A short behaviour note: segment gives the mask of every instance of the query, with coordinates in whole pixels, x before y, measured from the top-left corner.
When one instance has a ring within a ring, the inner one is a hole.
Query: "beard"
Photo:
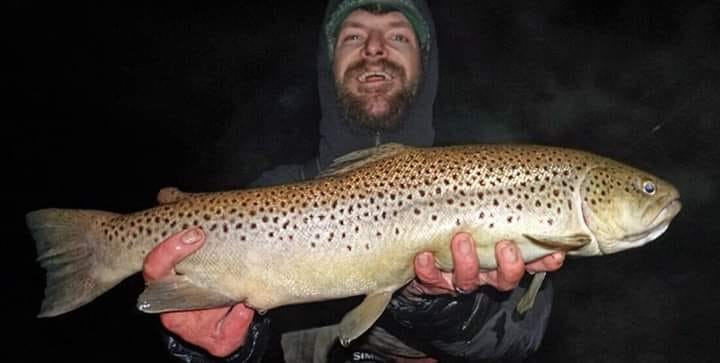
[[[342,82],[336,80],[336,99],[340,115],[346,122],[353,132],[364,132],[393,131],[402,128],[406,113],[415,97],[417,91],[419,76],[413,81],[408,81],[403,68],[386,60],[379,62],[385,72],[389,73],[394,78],[400,79],[401,88],[390,95],[392,84],[375,90],[378,92],[358,95],[353,94],[347,86],[351,80],[356,78],[365,71],[368,62],[361,60],[356,64],[349,67],[346,72]],[[370,107],[372,102],[382,102],[387,104],[383,113],[370,113]],[[363,90],[362,84],[358,89]]]

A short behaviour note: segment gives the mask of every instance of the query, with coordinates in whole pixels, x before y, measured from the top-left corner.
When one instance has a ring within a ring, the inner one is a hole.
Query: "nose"
[[[381,58],[387,56],[386,47],[385,49],[386,44],[381,32],[374,31],[369,34],[364,47],[363,52],[363,56],[367,58]]]

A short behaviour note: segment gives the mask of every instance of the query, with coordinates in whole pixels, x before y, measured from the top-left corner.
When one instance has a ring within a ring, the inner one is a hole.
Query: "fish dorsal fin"
[[[370,163],[390,157],[413,147],[397,143],[389,143],[351,152],[334,159],[330,166],[319,174],[317,178],[340,175],[362,167]]]
[[[592,241],[591,236],[584,234],[577,234],[565,236],[549,236],[537,235],[523,234],[524,237],[536,244],[550,249],[564,251],[570,251],[580,249]]]

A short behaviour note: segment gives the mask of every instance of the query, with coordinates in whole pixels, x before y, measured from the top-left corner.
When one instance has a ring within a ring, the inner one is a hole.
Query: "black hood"
[[[320,123],[320,140],[318,161],[323,169],[335,158],[352,151],[373,146],[378,142],[385,143],[394,142],[417,146],[429,146],[434,142],[433,117],[433,105],[437,89],[438,77],[437,45],[434,24],[428,7],[425,1],[421,0],[412,1],[424,18],[429,27],[430,34],[429,45],[422,53],[423,77],[418,85],[416,96],[406,114],[402,128],[394,131],[384,131],[379,134],[359,134],[351,131],[346,121],[341,119],[336,100],[336,94],[333,70],[329,57],[328,43],[324,30],[330,16],[343,0],[330,0],[326,9],[323,25],[320,35],[317,57],[318,83],[319,96],[322,115]]]

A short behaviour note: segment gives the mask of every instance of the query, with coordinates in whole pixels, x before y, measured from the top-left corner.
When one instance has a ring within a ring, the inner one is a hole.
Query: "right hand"
[[[170,312],[160,314],[161,321],[166,329],[188,342],[206,350],[211,354],[220,357],[228,356],[240,348],[245,342],[246,337],[254,316],[254,311],[241,303],[233,306],[199,310]],[[199,249],[205,242],[205,236],[201,228],[192,228],[171,236],[151,250],[144,260],[143,273],[146,282],[152,282],[175,274],[174,267],[185,258]]]

